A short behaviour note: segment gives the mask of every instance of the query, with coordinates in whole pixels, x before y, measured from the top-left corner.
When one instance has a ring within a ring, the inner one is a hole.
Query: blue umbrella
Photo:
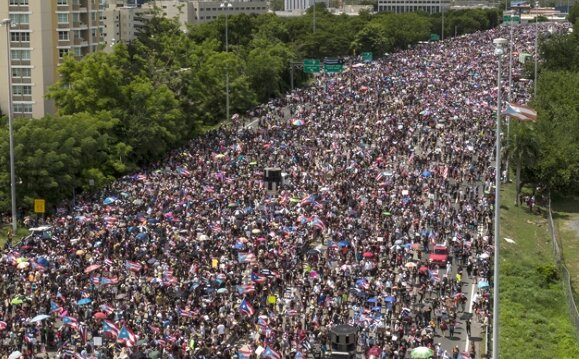
[[[45,314],[40,314],[31,319],[30,322],[38,322],[44,320],[48,318],[50,318],[50,316]]]
[[[117,198],[115,197],[108,197],[104,199],[103,204],[104,205],[109,205],[117,201]]]
[[[338,246],[342,248],[347,247],[349,246],[349,242],[345,240],[341,240],[343,241],[338,242]]]
[[[349,291],[352,294],[359,297],[366,297],[366,293],[365,293],[361,290],[357,288],[350,288]]]
[[[38,257],[36,261],[38,264],[44,267],[48,267],[49,263],[47,259],[44,257]]]
[[[377,302],[377,298],[376,297],[372,297],[368,299],[367,302],[371,303],[375,303]]]
[[[81,299],[77,301],[77,305],[85,305],[90,303],[93,301],[89,298],[85,298]]]
[[[236,242],[234,245],[234,248],[239,250],[247,248],[246,247],[246,245],[244,243],[240,242]]]
[[[387,302],[393,303],[396,302],[396,298],[393,296],[386,296],[385,299],[386,303]]]
[[[372,308],[372,311],[381,311],[382,307],[380,306],[376,306]]]
[[[424,177],[431,177],[432,175],[432,173],[430,171],[426,170],[422,173],[423,178]]]
[[[136,235],[136,239],[141,240],[147,240],[148,238],[148,234],[144,232],[142,232]]]
[[[478,286],[479,289],[487,288],[489,287],[489,283],[486,281],[482,280],[480,281],[479,281],[477,286]]]

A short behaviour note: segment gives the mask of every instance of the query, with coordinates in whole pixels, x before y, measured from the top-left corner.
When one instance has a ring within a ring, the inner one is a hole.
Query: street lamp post
[[[496,127],[495,182],[495,212],[494,245],[495,249],[494,258],[493,301],[493,324],[492,322],[493,337],[492,358],[499,359],[499,269],[500,263],[499,259],[500,229],[500,195],[501,173],[501,82],[502,60],[504,52],[503,48],[507,41],[505,38],[497,38],[492,41],[495,46],[495,54],[498,60],[497,83],[497,100]]]
[[[508,84],[508,93],[507,98],[508,102],[511,102],[512,96],[512,79],[513,57],[513,45],[514,41],[513,28],[513,15],[510,15],[509,28],[510,26],[509,49],[509,61]],[[506,178],[507,184],[509,181],[510,174],[509,165],[509,159],[507,156],[506,163]],[[510,132],[510,118],[508,117],[506,118],[507,124],[507,139],[509,138]]]
[[[15,171],[14,148],[13,118],[12,87],[11,61],[10,48],[10,35],[11,19],[5,19],[0,22],[6,29],[7,52],[6,50],[8,85],[8,111],[9,139],[10,174],[11,198],[12,226],[12,230],[13,236],[16,236],[17,224],[16,201],[16,190]]]
[[[228,53],[228,10],[233,7],[230,2],[226,1],[220,4],[220,7],[226,12],[225,19],[225,49]],[[230,102],[229,79],[229,72],[227,67],[226,72],[226,120],[230,120]]]
[[[538,13],[535,17],[535,41],[534,72],[534,98],[536,98],[537,94],[538,73],[538,55],[539,57],[538,50]]]
[[[313,33],[317,32],[316,31],[316,2],[317,1],[313,0]]]

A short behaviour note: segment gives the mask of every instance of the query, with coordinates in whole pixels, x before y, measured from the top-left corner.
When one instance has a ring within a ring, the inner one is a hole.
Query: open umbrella
[[[94,318],[99,319],[105,319],[107,318],[107,314],[103,312],[96,312],[93,316]]]
[[[419,271],[422,273],[426,273],[428,271],[428,267],[423,265],[423,267],[422,265],[419,269]]]
[[[413,268],[417,266],[417,264],[413,262],[407,262],[405,265],[406,268]]]
[[[229,292],[227,288],[221,288],[217,290],[217,293],[220,294],[225,294]]]
[[[434,356],[434,352],[432,349],[425,347],[418,347],[414,349],[413,349],[411,353],[411,358],[416,359],[426,358],[426,359],[431,357]]]
[[[480,289],[488,288],[489,287],[489,283],[486,281],[482,280],[478,282],[477,287]]]
[[[82,299],[81,299],[77,301],[77,305],[84,305],[88,304],[92,302],[92,299],[88,298],[84,298]]]
[[[363,255],[363,257],[368,258],[370,258],[374,256],[375,255],[371,252],[364,252]]]
[[[430,171],[426,170],[424,172],[423,170],[422,176],[425,177],[431,177],[432,175],[432,173]]]
[[[291,122],[292,125],[295,126],[302,126],[304,125],[304,121],[299,119],[292,119]]]
[[[384,302],[388,302],[392,303],[396,302],[396,298],[393,296],[386,296],[384,300],[386,301]]]
[[[101,266],[102,265],[94,264],[89,266],[84,269],[84,273],[89,273],[100,268]]]
[[[37,322],[50,318],[50,316],[45,314],[40,314],[31,319],[30,322]]]
[[[103,205],[108,205],[112,204],[117,201],[117,198],[115,197],[108,197],[103,200]]]
[[[13,352],[9,355],[8,359],[16,359],[21,358],[23,354],[19,351],[15,351]]]

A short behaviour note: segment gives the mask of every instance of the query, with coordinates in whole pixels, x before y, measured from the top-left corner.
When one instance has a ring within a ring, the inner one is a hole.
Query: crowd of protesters
[[[359,329],[357,349],[367,357],[408,358],[413,347],[430,346],[438,358],[479,357],[473,344],[469,354],[437,343],[442,336],[453,337],[457,331],[488,326],[490,313],[488,286],[492,276],[493,167],[497,64],[492,39],[509,35],[504,28],[417,46],[370,63],[349,63],[344,73],[318,76],[315,86],[296,90],[285,98],[254,109],[250,125],[236,118],[233,124],[204,135],[152,167],[116,181],[97,198],[79,199],[71,210],[63,210],[43,222],[35,234],[5,250],[0,264],[0,357],[19,351],[27,358],[56,349],[61,357],[106,358],[238,358],[256,357],[255,350],[264,358],[299,358],[332,351],[328,330],[335,324],[349,324]],[[533,52],[534,29],[522,25],[515,29],[514,53]],[[529,82],[517,81],[522,68],[515,60],[512,101],[526,104]],[[265,167],[279,167],[283,172],[283,185],[276,191],[268,191],[262,175]],[[439,266],[428,263],[434,243],[449,247],[450,261]],[[476,298],[469,302],[462,290],[474,283],[478,286]],[[472,309],[473,316],[463,320],[460,316]]]

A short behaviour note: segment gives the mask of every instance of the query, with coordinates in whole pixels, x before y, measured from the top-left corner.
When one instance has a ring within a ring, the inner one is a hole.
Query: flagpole
[[[499,359],[499,282],[500,278],[499,273],[500,262],[499,258],[500,230],[500,201],[501,167],[501,85],[502,57],[504,53],[503,46],[506,44],[507,40],[503,38],[498,38],[493,40],[495,47],[495,54],[498,60],[497,79],[497,101],[496,124],[495,184],[495,200],[494,209],[495,213],[494,224],[494,245],[495,249],[494,254],[493,300],[493,319],[492,328],[493,334],[492,359]]]

